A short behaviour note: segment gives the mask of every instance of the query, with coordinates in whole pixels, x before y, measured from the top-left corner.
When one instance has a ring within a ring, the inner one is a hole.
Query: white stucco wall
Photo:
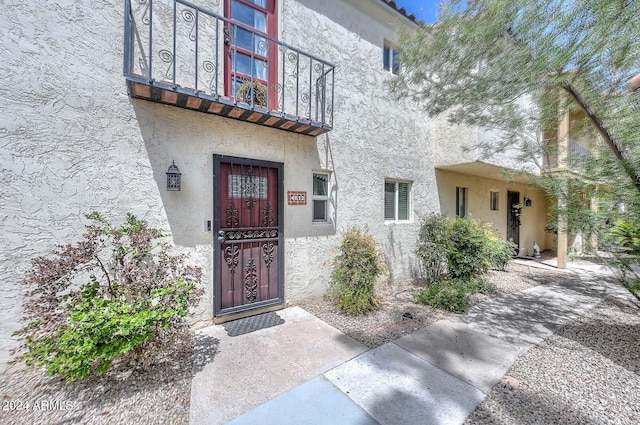
[[[282,40],[323,58],[336,65],[335,88],[335,115],[334,130],[318,138],[318,143],[330,147],[331,166],[337,185],[338,201],[336,226],[339,230],[351,225],[365,225],[382,246],[395,278],[410,276],[416,269],[413,253],[418,223],[418,215],[438,208],[437,190],[433,165],[433,143],[429,133],[430,125],[425,115],[409,102],[393,102],[384,82],[393,76],[382,68],[382,48],[385,40],[393,42],[396,38],[396,30],[402,21],[389,7],[374,2],[360,1],[338,1],[300,0],[287,2],[281,8]],[[412,181],[414,218],[410,223],[384,223],[384,183],[385,177]],[[339,241],[333,238],[334,247]]]
[[[0,23],[0,48],[5,54],[0,66],[0,169],[5,188],[1,195],[3,231],[0,235],[0,279],[3,296],[0,300],[0,365],[8,359],[8,350],[16,344],[10,336],[20,325],[22,287],[20,283],[34,257],[48,253],[55,244],[72,242],[83,232],[83,214],[96,209],[117,220],[129,211],[149,221],[152,225],[170,230],[174,244],[205,270],[206,295],[195,318],[205,324],[212,314],[212,233],[204,231],[204,221],[212,219],[212,154],[228,154],[285,163],[285,190],[302,190],[312,194],[312,170],[327,170],[332,173],[332,225],[311,224],[311,205],[285,207],[285,290],[288,301],[324,292],[330,270],[330,261],[340,240],[337,231],[351,225],[365,225],[380,243],[395,279],[410,276],[417,267],[413,255],[418,215],[439,209],[433,161],[434,150],[427,119],[408,103],[390,101],[384,83],[391,75],[382,70],[382,47],[385,39],[394,40],[398,19],[389,8],[376,2],[356,2],[303,0],[279,2],[280,38],[337,65],[333,131],[316,139],[246,123],[130,98],[122,75],[123,37],[123,7],[95,0],[64,1],[4,2]],[[384,178],[411,180],[413,220],[403,224],[383,222]],[[173,159],[183,173],[183,189],[179,192],[165,191],[165,172]]]
[[[0,49],[3,53],[0,69],[2,80],[0,87],[0,167],[5,185],[2,195],[3,230],[0,234],[0,278],[3,295],[0,299],[0,364],[8,358],[7,350],[16,343],[8,336],[17,329],[21,311],[21,281],[33,257],[47,253],[56,244],[71,242],[83,232],[83,213],[98,210],[121,217],[128,210],[158,226],[168,228],[152,167],[122,76],[122,8],[100,1],[62,1],[57,2],[4,2],[0,22]]]
[[[449,123],[445,115],[433,118],[431,133],[436,142],[434,162],[439,167],[471,163],[479,161],[507,169],[534,175],[539,175],[542,162],[541,148],[542,144],[542,135],[535,131],[531,131],[516,138],[505,139],[504,133],[496,129],[491,129],[479,126],[473,126],[454,124]],[[536,112],[535,106],[527,96],[523,96],[518,103],[522,109],[522,113],[531,116]]]

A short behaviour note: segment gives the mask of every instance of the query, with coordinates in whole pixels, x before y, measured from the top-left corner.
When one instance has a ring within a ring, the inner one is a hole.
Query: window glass
[[[386,45],[385,44],[383,51],[383,68],[386,70],[390,70],[390,47]]]
[[[254,68],[251,67],[251,57],[247,55],[240,53],[236,52],[232,65],[233,70],[250,77],[253,76],[254,78],[266,80],[267,67],[267,63],[261,60],[254,58]]]
[[[385,194],[384,203],[385,201],[384,208],[385,212],[384,213],[384,218],[387,220],[395,220],[395,182],[385,182]]]
[[[266,17],[266,13],[253,8],[236,0],[232,1],[232,15],[234,20],[244,23],[265,33],[267,32]]]
[[[393,49],[392,54],[392,73],[396,75],[400,74],[399,73],[400,67],[400,56],[398,51]]]
[[[409,191],[410,187],[409,183],[399,182],[398,185],[398,220],[409,220],[410,205],[409,204]]]
[[[456,187],[456,215],[461,218],[465,218],[467,215],[467,188],[461,187]]]
[[[383,47],[383,69],[391,72],[396,75],[398,75],[400,70],[400,54],[398,50],[390,45],[385,43]]]
[[[499,200],[499,192],[497,191],[491,191],[490,194],[490,209],[493,210],[498,210]]]
[[[327,212],[326,214],[327,206],[327,200],[313,200],[313,221],[320,222],[327,222]]]
[[[313,173],[313,194],[320,196],[328,196],[328,174]]]
[[[329,173],[319,173],[313,172],[313,222],[328,222],[328,210],[329,200],[328,196],[329,192],[328,188],[329,180]]]
[[[267,2],[267,0],[251,0],[252,3],[256,5],[261,7],[266,8]]]
[[[411,219],[411,183],[391,180],[385,180],[384,197],[384,216],[385,220],[391,220],[406,221]]]

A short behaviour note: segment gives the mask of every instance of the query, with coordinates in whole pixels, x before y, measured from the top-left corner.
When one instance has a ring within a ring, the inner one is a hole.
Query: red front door
[[[226,95],[247,103],[251,103],[251,94],[256,93],[254,101],[258,106],[267,107],[265,96],[260,97],[260,90],[247,90],[247,84],[262,84],[271,91],[269,98],[269,103],[274,106],[276,98],[274,88],[277,83],[277,45],[268,38],[277,39],[277,27],[276,0],[225,0],[225,16],[233,21],[226,25],[225,32],[225,66],[226,74],[225,83]]]
[[[214,155],[214,198],[215,312],[217,316],[283,303],[283,271],[282,267],[283,249],[283,164],[271,162]]]

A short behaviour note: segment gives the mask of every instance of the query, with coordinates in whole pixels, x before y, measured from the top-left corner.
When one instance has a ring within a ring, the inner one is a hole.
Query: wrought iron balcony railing
[[[567,168],[571,170],[578,171],[584,170],[586,163],[592,156],[591,151],[572,140],[568,140],[566,156],[566,164],[564,167],[560,164],[559,157],[559,146],[555,137],[550,139],[546,140],[546,154],[544,158],[543,164],[545,168]]]
[[[184,0],[125,0],[124,74],[128,83],[130,96],[242,120],[295,132],[316,136],[332,129],[334,104],[334,65],[245,25]]]

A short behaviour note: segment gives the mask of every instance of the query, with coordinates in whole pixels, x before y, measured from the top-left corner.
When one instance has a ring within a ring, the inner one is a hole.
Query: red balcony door
[[[219,316],[257,309],[282,303],[284,287],[283,248],[283,164],[243,158],[214,155],[214,213],[215,315]]]
[[[252,103],[246,89],[240,90],[243,84],[247,85],[252,81],[256,81],[269,88],[269,108],[276,104],[275,87],[277,83],[277,45],[264,35],[277,40],[277,27],[276,0],[225,0],[225,16],[232,20],[233,24],[228,24],[225,29],[225,92],[228,97],[236,97],[243,102]],[[238,93],[245,94],[238,97]],[[266,102],[266,98],[261,101]],[[266,107],[266,103],[261,106]]]

